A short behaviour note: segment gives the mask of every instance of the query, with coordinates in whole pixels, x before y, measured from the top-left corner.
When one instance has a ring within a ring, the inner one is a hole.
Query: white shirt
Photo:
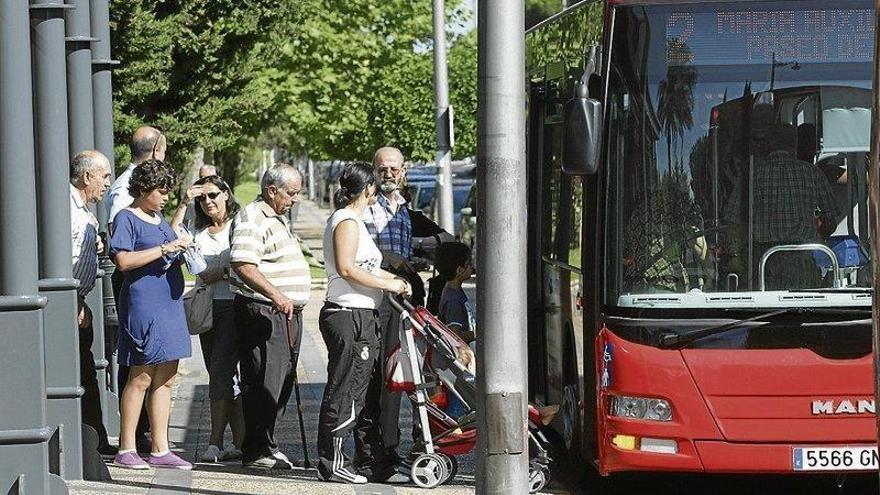
[[[112,224],[117,213],[123,209],[128,207],[134,202],[134,198],[130,195],[128,187],[131,176],[136,165],[131,162],[124,172],[118,176],[109,189],[106,196],[105,203],[108,209],[108,223]]]
[[[222,230],[215,234],[209,232],[208,228],[203,229],[195,234],[194,239],[210,267],[217,263],[222,263],[227,273],[230,266],[230,231],[231,221],[227,221]],[[231,292],[228,279],[226,280],[218,280],[213,285],[214,290],[213,299],[232,300],[235,295]]]
[[[72,257],[72,264],[76,265],[82,252],[85,229],[90,225],[97,229],[99,224],[93,213],[89,210],[88,206],[81,196],[80,191],[70,184],[70,201],[71,223]]]
[[[333,213],[327,222],[323,240],[323,251],[325,255],[325,266],[328,276],[328,283],[326,300],[337,305],[350,308],[376,309],[381,301],[383,292],[379,289],[368,288],[358,284],[349,282],[339,276],[335,264],[335,255],[333,239],[335,230],[340,223],[347,220],[353,220],[357,223],[359,231],[358,244],[355,259],[356,266],[374,275],[379,276],[382,259],[382,255],[366,228],[363,219],[357,217],[354,212],[346,208],[342,208]]]

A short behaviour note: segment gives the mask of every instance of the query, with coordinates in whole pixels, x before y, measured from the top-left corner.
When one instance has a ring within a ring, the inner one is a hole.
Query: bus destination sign
[[[784,63],[838,63],[871,62],[873,54],[874,14],[873,10],[775,10],[700,12],[677,12],[666,15],[666,58],[669,66],[758,64],[775,62]]]

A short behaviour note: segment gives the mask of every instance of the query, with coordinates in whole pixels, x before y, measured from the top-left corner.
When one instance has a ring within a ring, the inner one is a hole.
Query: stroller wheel
[[[447,472],[447,477],[440,483],[443,484],[455,478],[458,468],[458,463],[456,457],[442,453],[437,454],[442,458],[443,458]]]
[[[549,481],[549,475],[548,470],[545,466],[535,463],[531,463],[529,471],[529,493],[535,493],[543,489]]]
[[[412,481],[418,486],[424,488],[433,488],[439,485],[448,479],[449,473],[446,462],[442,456],[438,454],[421,454],[412,462],[411,477]]]

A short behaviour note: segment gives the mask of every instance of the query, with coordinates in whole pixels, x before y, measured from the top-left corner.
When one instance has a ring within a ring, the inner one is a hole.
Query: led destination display
[[[871,9],[861,10],[783,10],[724,11],[716,12],[677,12],[666,15],[666,36],[667,62],[669,66],[696,65],[730,65],[772,63],[838,63],[871,62],[873,54],[874,13]],[[772,6],[791,7],[793,2],[774,2]]]

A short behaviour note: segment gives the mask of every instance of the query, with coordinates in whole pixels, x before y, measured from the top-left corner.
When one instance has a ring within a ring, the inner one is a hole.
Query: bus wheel
[[[566,450],[570,453],[574,450],[575,440],[577,429],[579,410],[578,412],[577,385],[570,383],[564,387],[563,392],[562,417],[563,425],[563,439],[565,444]]]

